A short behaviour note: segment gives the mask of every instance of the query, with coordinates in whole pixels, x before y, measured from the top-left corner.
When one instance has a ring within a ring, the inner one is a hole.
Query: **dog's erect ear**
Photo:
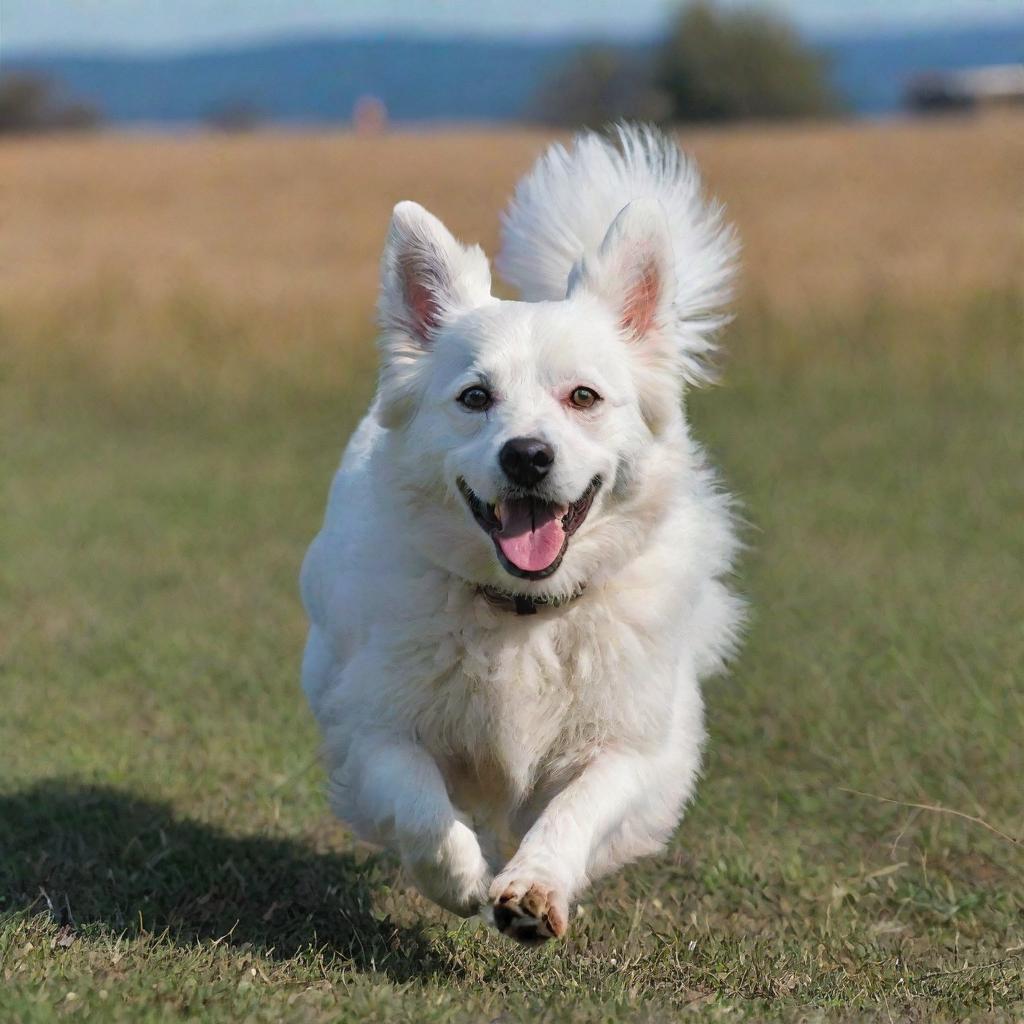
[[[486,257],[478,246],[466,247],[457,241],[439,219],[414,202],[406,201],[398,203],[394,209],[382,259],[381,286],[378,308],[380,323],[384,331],[404,336],[423,349],[428,347],[438,326],[452,313],[478,306],[490,298],[490,270]]]
[[[667,325],[674,289],[672,247],[665,215],[660,204],[656,200],[640,199],[632,202],[622,209],[609,228],[597,253],[578,263],[569,279],[569,295],[581,288],[599,296],[610,305],[617,315],[620,329],[630,341],[641,342],[659,333]]]
[[[427,362],[423,357],[430,351],[438,330],[448,318],[491,301],[489,263],[479,246],[463,246],[438,219],[416,203],[405,201],[395,206],[382,258],[378,317],[382,331],[379,340],[381,359],[378,416],[384,427],[396,427],[408,421],[417,408]]]
[[[674,302],[676,286],[672,245],[665,213],[660,203],[650,199],[640,199],[630,203],[620,211],[609,228],[597,252],[584,258],[574,267],[569,279],[568,296],[581,291],[591,294],[609,306],[615,315],[620,333],[635,351],[637,379],[643,416],[656,435],[678,414],[679,398],[678,382],[682,371],[676,333]]]

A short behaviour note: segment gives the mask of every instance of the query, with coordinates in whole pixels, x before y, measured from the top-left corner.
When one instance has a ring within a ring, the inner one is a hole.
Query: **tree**
[[[656,64],[655,83],[670,97],[672,120],[684,121],[810,117],[837,113],[840,106],[828,82],[824,61],[805,45],[789,24],[774,15],[750,8],[727,11],[716,7],[710,0],[700,0],[682,9],[660,51]]]
[[[532,103],[530,118],[551,124],[598,127],[608,121],[621,119],[663,122],[671,112],[671,100],[656,88],[651,78],[648,61],[610,47],[583,49],[545,82]]]
[[[550,123],[597,126],[610,120],[626,119],[656,122],[781,118],[822,116],[837,113],[841,107],[829,84],[825,62],[803,42],[790,25],[777,16],[754,9],[721,9],[709,0],[697,0],[680,10],[663,41],[649,51],[609,48],[584,50],[544,84],[532,106],[533,115]]]
[[[61,98],[52,82],[41,76],[25,73],[9,74],[0,80],[0,132],[30,132],[93,129],[99,124],[100,118],[96,109],[85,103],[68,101]]]

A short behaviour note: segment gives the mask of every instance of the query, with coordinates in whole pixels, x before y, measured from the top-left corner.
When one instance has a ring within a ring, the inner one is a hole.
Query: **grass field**
[[[1024,136],[1019,118],[916,125],[701,133],[690,140],[749,242],[745,296],[726,341],[725,385],[690,397],[692,417],[750,518],[741,582],[755,610],[749,638],[732,674],[707,686],[711,738],[704,782],[669,852],[600,885],[587,899],[566,943],[532,952],[445,915],[408,890],[392,860],[355,845],[326,813],[314,729],[297,686],[303,624],[295,578],[338,454],[373,385],[369,318],[377,254],[390,202],[420,197],[467,236],[493,240],[499,197],[543,141],[538,136],[54,140],[0,145],[0,499],[0,1020],[420,1021],[804,1020],[1020,1020],[1024,1014],[1024,772],[1024,344],[1020,203]]]

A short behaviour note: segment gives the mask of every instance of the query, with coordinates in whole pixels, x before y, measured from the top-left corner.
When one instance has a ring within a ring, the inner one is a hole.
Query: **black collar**
[[[539,607],[548,607],[557,608],[568,604],[577,599],[582,593],[582,588],[567,597],[549,597],[518,594],[505,591],[490,586],[482,585],[477,588],[478,592],[494,607],[513,612],[517,615],[532,615],[537,613]]]

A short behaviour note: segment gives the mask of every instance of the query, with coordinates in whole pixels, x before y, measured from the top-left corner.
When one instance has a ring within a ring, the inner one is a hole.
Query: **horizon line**
[[[98,44],[57,41],[50,43],[4,47],[8,59],[21,59],[28,57],[67,57],[147,60],[210,55],[220,52],[323,42],[373,42],[400,41],[552,44],[577,43],[581,45],[639,45],[656,43],[664,32],[657,28],[634,32],[552,30],[540,32],[509,30],[462,30],[410,25],[397,28],[366,26],[344,30],[338,29],[255,32],[171,44],[149,43]],[[953,32],[969,28],[981,30],[1011,28],[1024,29],[1023,11],[942,19],[906,19],[881,22],[877,19],[831,26],[806,26],[794,22],[793,26],[804,39],[814,42],[907,35]]]

